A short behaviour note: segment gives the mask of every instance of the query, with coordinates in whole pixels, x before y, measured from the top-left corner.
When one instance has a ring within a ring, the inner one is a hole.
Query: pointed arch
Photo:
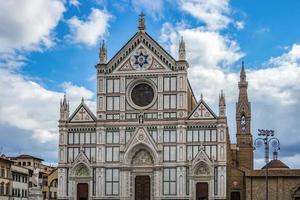
[[[154,164],[159,162],[157,161],[159,161],[157,152],[152,148],[151,147],[149,144],[145,143],[136,143],[135,145],[131,147],[125,152],[124,159],[126,164],[132,164],[132,163],[134,156],[136,156],[138,152],[142,151],[142,150],[147,152],[151,155],[153,163]]]
[[[82,177],[91,177],[91,171],[88,165],[85,164],[87,163],[81,162],[79,163],[77,163],[72,169],[72,176],[77,178]]]

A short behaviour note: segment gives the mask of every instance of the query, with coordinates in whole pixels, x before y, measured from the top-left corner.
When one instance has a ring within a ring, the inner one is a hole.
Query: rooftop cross
[[[145,15],[142,11],[141,14],[139,16],[139,21],[138,28],[141,32],[141,30],[145,30],[146,26],[145,28]]]

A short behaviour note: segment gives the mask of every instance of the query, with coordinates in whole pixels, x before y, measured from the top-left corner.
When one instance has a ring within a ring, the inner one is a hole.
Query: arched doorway
[[[93,184],[91,182],[92,179],[89,167],[84,163],[78,163],[78,164],[74,166],[71,177],[74,185],[74,198],[76,194],[76,200],[88,200],[90,195],[89,186],[89,184]]]
[[[138,151],[137,150],[132,158],[132,159],[131,163],[134,168],[133,172],[135,177],[133,181],[134,181],[134,199],[137,200],[150,200],[151,198],[151,177],[150,177],[153,172],[152,167],[154,162],[152,156],[149,152],[149,151],[144,148],[140,148]]]
[[[78,183],[77,186],[77,200],[88,200],[88,183]]]

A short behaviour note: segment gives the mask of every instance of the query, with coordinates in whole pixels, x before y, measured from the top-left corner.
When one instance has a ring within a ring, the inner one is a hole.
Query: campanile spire
[[[248,92],[247,94],[248,83],[246,79],[246,75],[244,63],[243,61],[240,73],[240,80],[238,84],[239,90],[239,96],[238,101],[236,104],[236,126],[237,130],[236,134],[237,138],[237,145],[239,148],[238,156],[239,160],[239,166],[251,169],[253,168],[253,149],[251,129],[251,105],[249,101],[248,100]]]

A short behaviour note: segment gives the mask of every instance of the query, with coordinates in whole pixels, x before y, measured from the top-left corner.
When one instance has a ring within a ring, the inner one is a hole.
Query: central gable
[[[125,73],[130,71],[131,73],[135,73],[148,71],[152,72],[159,71],[167,71],[171,72],[172,70],[159,60],[159,58],[151,52],[151,50],[147,48],[144,44],[139,44],[132,52],[128,57],[126,61],[125,59],[113,72],[114,73]]]
[[[138,31],[119,51],[107,64],[107,73],[116,73],[120,72],[137,71],[135,72],[141,71],[141,69],[154,71],[159,70],[176,71],[176,62],[174,58],[168,53],[153,39],[144,31]]]

